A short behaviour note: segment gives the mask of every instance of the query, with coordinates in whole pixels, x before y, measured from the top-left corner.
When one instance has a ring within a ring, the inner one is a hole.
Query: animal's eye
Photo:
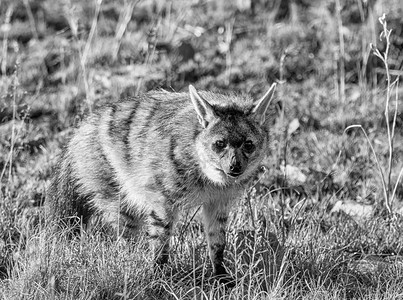
[[[217,149],[219,150],[223,150],[226,146],[226,142],[222,140],[217,140],[214,144]]]
[[[255,150],[255,146],[252,141],[249,140],[244,143],[244,147],[245,151],[249,152],[253,152]]]

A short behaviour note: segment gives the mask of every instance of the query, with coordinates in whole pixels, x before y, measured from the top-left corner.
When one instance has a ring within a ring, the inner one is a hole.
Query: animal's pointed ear
[[[254,103],[251,114],[252,114],[257,122],[261,125],[265,122],[265,115],[268,108],[272,100],[274,92],[276,87],[276,83],[273,83],[269,90],[266,92],[264,96]]]
[[[189,85],[189,92],[191,100],[193,104],[198,117],[198,119],[201,125],[205,128],[207,127],[208,123],[210,123],[215,117],[216,119],[216,115],[212,106],[204,99],[199,95],[195,88],[191,85]]]

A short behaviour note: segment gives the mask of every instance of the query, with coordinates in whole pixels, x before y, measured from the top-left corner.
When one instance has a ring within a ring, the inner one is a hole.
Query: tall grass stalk
[[[339,84],[340,82],[339,91],[341,100],[344,107],[345,99],[346,101],[345,92],[345,49],[343,31],[343,26],[341,16],[341,7],[340,0],[336,0],[336,12],[338,29],[339,47]]]
[[[378,156],[364,128],[360,125],[353,125],[349,126],[344,130],[346,131],[353,128],[358,128],[362,130],[370,146],[372,152],[375,158],[376,164],[378,169],[378,173],[381,179],[384,199],[384,203],[383,203],[389,214],[393,213],[392,212],[393,203],[395,199],[397,187],[402,176],[403,168],[400,172],[394,186],[392,182],[392,176],[393,168],[392,164],[395,151],[394,146],[394,142],[396,123],[398,108],[398,88],[399,76],[392,82],[390,69],[388,62],[388,58],[390,47],[390,37],[392,30],[387,29],[387,23],[385,13],[383,16],[379,18],[379,21],[382,26],[382,31],[380,35],[380,39],[385,38],[386,48],[382,54],[372,43],[370,46],[375,56],[381,60],[384,66],[386,73],[386,95],[385,108],[384,112],[388,139],[388,157],[386,170],[382,169]],[[395,101],[395,106],[393,110],[393,117],[392,124],[390,124],[390,115],[391,111],[390,104],[394,88],[396,94]]]
[[[94,17],[93,18],[91,27],[90,31],[84,50],[82,54],[81,60],[81,64],[84,66],[86,65],[87,59],[91,46],[92,41],[94,37],[97,26],[99,13],[100,13],[101,3],[102,5],[103,0],[96,0],[95,11]]]
[[[2,49],[1,70],[2,76],[5,76],[7,71],[7,67],[8,41],[9,32],[11,28],[10,21],[14,10],[14,6],[12,2],[8,7],[6,13],[4,23],[2,27],[4,32],[3,37]]]
[[[35,21],[31,8],[29,1],[30,0],[24,0],[24,5],[26,9],[27,13],[31,28],[31,31],[35,40],[37,41],[39,40],[39,36],[37,30],[36,24]]]
[[[101,5],[103,0],[96,0],[95,11],[89,35],[83,52],[81,56],[81,65],[83,73],[84,87],[85,87],[87,104],[89,109],[90,113],[92,112],[92,98],[93,98],[91,93],[90,90],[86,68],[87,59],[90,49],[93,38],[94,37],[98,21],[98,17],[100,12]]]
[[[226,82],[228,86],[230,84],[230,80],[232,68],[231,44],[232,43],[233,35],[233,31],[235,20],[235,18],[233,18],[225,24],[225,35],[224,42],[226,46],[227,49],[226,54],[226,65],[227,75]]]
[[[2,182],[2,181],[8,166],[8,183],[10,183],[12,179],[12,173],[13,157],[15,148],[15,144],[19,136],[22,125],[17,129],[16,125],[17,111],[17,89],[19,84],[18,79],[18,64],[14,73],[13,86],[13,96],[12,94],[13,103],[12,120],[10,146],[10,148],[8,156],[0,175],[0,187]],[[27,115],[23,116],[23,120],[25,119]]]
[[[98,18],[103,0],[95,0],[95,13],[93,18],[91,28],[83,52],[79,46],[78,49],[79,61],[82,73],[83,81],[85,92],[87,104],[90,114],[92,111],[92,100],[93,98],[88,80],[88,73],[86,67],[88,56],[91,48],[91,44],[94,38],[95,33],[97,28]],[[69,6],[66,12],[66,18],[69,24],[75,44],[79,45],[78,26],[78,20],[74,10],[74,6]]]
[[[118,23],[116,29],[115,37],[114,39],[114,43],[112,47],[112,57],[113,61],[116,61],[121,43],[124,34],[131,19],[134,8],[138,2],[139,1],[135,1],[129,0],[124,2],[124,8],[121,13],[119,17]]]
[[[143,63],[144,66],[148,66],[152,60],[156,52],[156,46],[158,37],[157,33],[162,21],[162,17],[159,17],[156,25],[152,28],[150,30],[147,35],[147,41],[148,45],[147,50],[146,57]],[[140,77],[139,81],[138,81],[136,90],[135,95],[139,94],[142,87],[144,78]]]

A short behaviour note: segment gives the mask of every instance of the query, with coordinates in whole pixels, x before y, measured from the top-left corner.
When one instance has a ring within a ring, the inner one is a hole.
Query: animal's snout
[[[232,164],[231,163],[229,170],[230,168],[230,172],[235,173],[242,173],[242,167],[240,162],[236,162]]]
[[[235,156],[231,159],[229,167],[229,171],[228,175],[233,176],[231,177],[236,177],[242,174],[243,173],[243,169],[241,161],[237,160]]]

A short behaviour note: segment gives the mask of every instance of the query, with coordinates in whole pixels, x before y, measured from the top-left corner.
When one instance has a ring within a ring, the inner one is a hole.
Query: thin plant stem
[[[396,94],[395,101],[395,108],[393,121],[392,123],[391,138],[392,142],[394,140],[395,130],[397,117],[398,107],[398,99],[399,81],[399,77],[397,77],[395,81],[394,81],[392,85],[395,87],[395,92],[396,90],[395,96]]]
[[[388,63],[388,56],[389,52],[390,42],[389,38],[391,31],[388,31],[387,26],[385,19],[385,14],[380,19],[380,21],[383,26],[383,31],[385,35],[386,41],[386,47],[383,58],[383,62],[385,67],[386,72],[387,86],[387,90],[385,108],[385,117],[387,129],[388,139],[389,150],[388,169],[388,184],[387,186],[388,190],[388,194],[386,200],[387,204],[389,204],[389,194],[391,187],[390,183],[392,166],[393,150],[393,142],[391,137],[391,133],[389,121],[389,107],[391,91],[391,80]]]
[[[392,202],[395,197],[398,185],[403,174],[403,166],[400,171],[394,187],[394,188],[391,198],[392,200]]]
[[[88,107],[90,114],[92,111],[92,98],[88,81],[87,74],[86,65],[92,41],[95,34],[96,29],[101,5],[103,0],[96,0],[96,5],[94,18],[93,18],[91,27],[88,39],[87,39],[85,47],[83,52],[81,55],[81,61],[80,59],[83,75],[83,81],[86,93],[86,98]]]
[[[10,150],[6,161],[3,167],[2,171],[0,175],[0,185],[1,187],[1,182],[6,172],[8,166],[9,170],[8,175],[8,182],[11,182],[12,168],[13,157],[14,151],[15,143],[19,135],[22,126],[20,126],[17,131],[16,125],[17,109],[17,103],[16,99],[17,95],[17,90],[18,80],[17,69],[15,72],[14,76],[13,91],[13,109],[11,135],[10,146]],[[23,118],[23,120],[26,118],[27,114],[26,112],[26,114]]]
[[[8,46],[8,40],[9,32],[11,27],[10,22],[14,9],[14,5],[11,3],[8,7],[6,12],[5,19],[3,26],[4,30],[3,41],[2,53],[1,66],[1,70],[2,76],[5,76],[7,71],[7,58],[8,50],[7,52]]]
[[[393,143],[394,138],[396,122],[397,117],[398,105],[398,101],[399,81],[399,77],[397,77],[393,84],[395,87],[395,108],[394,117],[392,125],[391,139]],[[403,168],[402,168],[399,174],[395,184],[391,198],[392,204],[394,200],[397,188],[401,178],[403,172]]]
[[[93,38],[94,37],[98,21],[98,17],[100,12],[100,8],[103,0],[96,0],[95,14],[93,18],[91,27],[90,31],[84,50],[82,54],[81,60],[81,64],[84,65],[86,64],[91,45]]]
[[[129,1],[125,1],[124,8],[124,9],[119,17],[119,20],[117,25],[116,30],[113,47],[112,48],[112,57],[113,61],[116,61],[121,43],[124,34],[130,21],[132,16],[133,10],[138,1],[128,0]]]
[[[339,51],[340,55],[339,59],[340,67],[339,65],[340,73],[340,97],[343,104],[345,103],[345,62],[344,64],[345,56],[345,49],[343,33],[343,26],[341,16],[341,7],[340,0],[336,0],[336,11],[338,26],[338,30],[339,44],[340,48]]]
[[[385,199],[385,200],[388,199],[388,192],[387,185],[385,179],[384,173],[382,170],[381,166],[374,148],[366,132],[362,126],[360,125],[350,125],[344,130],[343,134],[344,134],[349,130],[353,128],[357,128],[361,129],[365,136],[368,142],[372,152],[375,158],[376,164],[381,178],[383,191]],[[391,209],[388,201],[385,201],[385,205],[389,213],[391,213]]]
[[[24,0],[24,5],[26,9],[30,24],[31,30],[32,33],[35,39],[35,40],[39,40],[39,36],[37,31],[34,17],[29,3],[29,0]]]
[[[16,135],[15,135],[16,107],[16,96],[17,90],[16,86],[17,82],[17,76],[15,73],[15,81],[13,89],[13,108],[12,127],[12,132],[11,141],[10,154],[9,171],[8,178],[8,182],[11,182],[13,158],[13,154],[14,150]]]
[[[384,66],[386,74],[387,87],[386,96],[385,110],[384,112],[387,130],[388,140],[388,153],[387,184],[387,196],[385,200],[387,206],[391,207],[394,199],[394,193],[392,193],[392,184],[391,184],[393,156],[394,152],[394,138],[398,107],[398,84],[399,76],[392,84],[391,79],[391,75],[388,60],[390,45],[390,37],[392,30],[388,30],[386,18],[385,13],[378,19],[383,28],[380,38],[384,37],[386,42],[386,48],[383,54],[376,48],[372,47],[375,55],[381,60]],[[392,124],[392,129],[390,126],[390,121],[389,117],[391,96],[393,88],[396,88],[396,99],[393,119]]]

